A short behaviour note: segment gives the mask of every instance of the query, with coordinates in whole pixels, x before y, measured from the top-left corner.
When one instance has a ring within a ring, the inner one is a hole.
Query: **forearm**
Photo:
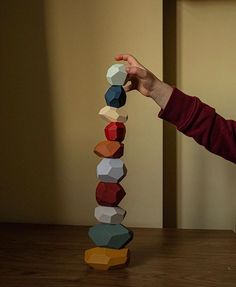
[[[159,117],[175,125],[177,129],[186,135],[191,137],[200,144],[213,153],[223,157],[226,159],[236,163],[236,122],[232,120],[227,120],[216,113],[215,109],[203,103],[196,97],[189,96],[176,89],[174,89],[164,110],[159,113]]]

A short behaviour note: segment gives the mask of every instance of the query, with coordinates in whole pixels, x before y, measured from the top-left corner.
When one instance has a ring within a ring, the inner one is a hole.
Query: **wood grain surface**
[[[134,239],[129,245],[131,252],[130,266],[124,269],[107,271],[95,271],[84,264],[83,259],[84,250],[93,246],[87,235],[88,227],[20,224],[0,224],[0,287],[7,287],[62,287],[83,286],[94,287],[118,286],[137,287],[151,286],[180,287],[191,286],[206,287],[210,286],[229,287],[236,287],[236,235],[230,231],[177,230],[173,229],[151,229],[131,228],[134,232]]]

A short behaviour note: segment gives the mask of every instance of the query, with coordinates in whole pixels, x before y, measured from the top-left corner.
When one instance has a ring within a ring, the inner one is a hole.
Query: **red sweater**
[[[236,164],[236,121],[225,119],[216,113],[215,109],[203,103],[196,97],[189,96],[175,88],[164,110],[160,110],[159,117],[175,125],[177,129],[186,135],[192,137],[197,142],[213,153],[218,155]]]

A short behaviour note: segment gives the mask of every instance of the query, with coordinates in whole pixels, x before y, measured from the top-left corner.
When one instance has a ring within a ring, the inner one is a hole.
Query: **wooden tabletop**
[[[15,224],[0,224],[0,287],[14,287],[75,287],[107,287],[144,287],[149,286],[180,287],[191,286],[206,287],[210,286],[229,287],[236,287],[236,234],[230,231],[174,230],[131,228],[134,232],[134,239],[129,245],[131,252],[131,258],[130,265],[124,269],[105,271],[95,271],[84,264],[83,259],[84,250],[94,246],[87,236],[88,227],[41,225]]]

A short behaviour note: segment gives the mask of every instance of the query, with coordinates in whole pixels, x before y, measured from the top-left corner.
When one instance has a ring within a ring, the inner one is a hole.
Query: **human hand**
[[[143,95],[147,97],[151,97],[160,107],[164,109],[168,101],[173,90],[170,86],[166,84],[161,81],[150,71],[146,68],[140,63],[138,61],[135,57],[129,54],[119,54],[115,56],[115,60],[120,61],[126,61],[128,65],[126,67],[127,75],[126,84],[123,89],[127,92],[133,90],[137,90]]]

